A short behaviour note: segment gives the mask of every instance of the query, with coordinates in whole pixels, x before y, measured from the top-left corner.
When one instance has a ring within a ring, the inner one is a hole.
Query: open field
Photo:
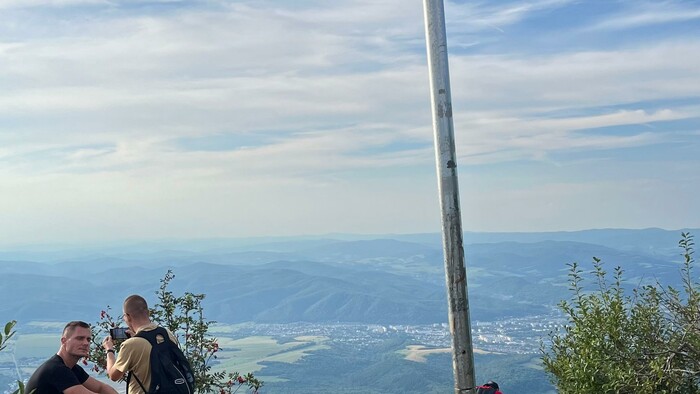
[[[49,331],[61,332],[65,326],[67,322],[56,322],[36,321],[32,321],[26,324],[34,329],[39,329]]]
[[[218,354],[218,363],[214,366],[214,370],[238,371],[244,373],[251,372],[256,373],[264,368],[263,362],[273,362],[294,363],[312,352],[331,348],[324,343],[329,338],[318,336],[301,336],[290,342],[281,343],[269,336],[252,336],[239,339],[219,338],[219,343],[221,350]],[[264,380],[271,381],[272,377],[261,376]]]
[[[417,362],[425,362],[427,361],[426,357],[431,354],[449,353],[452,350],[449,348],[427,348],[421,345],[409,345],[403,350],[399,351],[400,354],[404,354],[406,360]]]
[[[404,355],[405,355],[404,359],[416,362],[427,362],[426,356],[433,354],[450,353],[452,348],[431,348],[421,345],[409,345],[404,349],[397,352]],[[499,354],[501,353],[487,351],[479,349],[473,349],[474,354]]]
[[[40,333],[42,334],[17,334],[14,341],[14,346],[15,356],[18,360],[25,358],[45,358],[47,359],[58,351],[60,344],[60,333],[49,334]]]

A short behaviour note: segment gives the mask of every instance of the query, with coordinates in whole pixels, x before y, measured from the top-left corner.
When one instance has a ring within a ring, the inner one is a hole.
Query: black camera
[[[114,340],[123,340],[129,338],[130,336],[127,332],[127,328],[124,328],[118,327],[116,328],[111,328],[110,331],[110,337]]]

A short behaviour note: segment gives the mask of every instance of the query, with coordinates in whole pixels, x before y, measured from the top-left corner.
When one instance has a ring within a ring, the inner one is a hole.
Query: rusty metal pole
[[[465,394],[474,392],[475,383],[473,353],[467,286],[467,280],[464,257],[462,228],[452,112],[452,106],[449,76],[444,7],[442,0],[424,0],[425,28],[430,80],[431,100],[438,181],[443,228],[442,233],[448,304],[449,322],[452,338],[453,369],[455,382],[455,394]]]

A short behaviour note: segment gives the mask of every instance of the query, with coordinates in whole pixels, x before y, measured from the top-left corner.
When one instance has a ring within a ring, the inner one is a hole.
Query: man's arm
[[[113,381],[117,381],[123,377],[125,373],[114,367],[116,360],[116,355],[112,352],[108,352],[106,356],[107,363],[106,368],[106,372],[109,378]]]
[[[90,377],[83,383],[83,387],[84,386],[92,392],[103,394],[119,394],[116,390],[110,386],[104,383],[99,381],[92,377]]]
[[[94,392],[89,390],[85,387],[82,385],[76,385],[71,387],[64,390],[63,391],[64,394],[95,394]]]
[[[76,385],[68,388],[64,390],[63,391],[64,394],[95,394],[96,392],[89,390],[84,386],[80,384]],[[111,394],[118,392],[114,391],[109,393]]]
[[[108,351],[106,354],[106,372],[109,378],[113,381],[117,381],[124,376],[124,372],[119,370],[114,367],[116,360],[116,354],[112,351]],[[114,345],[111,337],[107,336],[102,344],[105,350],[114,350]]]

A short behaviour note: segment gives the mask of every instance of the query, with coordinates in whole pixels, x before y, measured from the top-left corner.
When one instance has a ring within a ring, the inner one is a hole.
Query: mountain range
[[[410,234],[373,236],[337,235],[320,237],[195,240],[140,242],[75,247],[68,245],[0,249],[0,315],[2,319],[57,321],[80,319],[96,321],[100,311],[110,304],[118,310],[125,296],[138,292],[154,303],[160,280],[170,268],[176,274],[170,288],[176,292],[206,293],[205,312],[209,319],[227,323],[250,321],[276,323],[297,322],[348,322],[398,324],[423,324],[445,322],[447,317],[441,238],[439,234]],[[475,320],[491,320],[550,312],[561,299],[567,297],[568,264],[578,262],[584,270],[590,270],[592,257],[601,258],[610,272],[617,265],[623,267],[629,288],[650,283],[678,284],[681,258],[677,245],[681,232],[657,229],[631,230],[604,229],[575,232],[530,233],[464,233],[464,244],[471,315]]]

